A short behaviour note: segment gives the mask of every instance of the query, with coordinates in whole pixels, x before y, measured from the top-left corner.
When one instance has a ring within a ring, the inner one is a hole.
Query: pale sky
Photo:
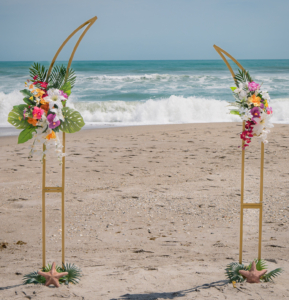
[[[33,61],[50,61],[61,44],[69,34],[81,24],[96,15],[98,19],[85,36],[76,53],[74,60],[149,60],[162,59],[166,60],[203,59],[219,59],[218,55],[213,48],[214,43],[239,59],[289,59],[289,41],[288,28],[289,0],[283,0],[109,0],[4,0],[0,0],[0,61],[14,60]],[[67,61],[75,43],[75,38],[63,51],[58,59]]]

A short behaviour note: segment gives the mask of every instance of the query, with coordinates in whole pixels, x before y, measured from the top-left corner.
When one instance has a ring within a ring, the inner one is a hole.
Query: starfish
[[[259,271],[256,269],[256,265],[254,260],[252,263],[251,269],[249,271],[241,270],[238,272],[242,275],[247,278],[247,282],[250,283],[259,283],[260,281],[260,277],[261,277],[268,271],[266,270]]]
[[[48,286],[52,284],[57,287],[59,287],[60,286],[59,281],[60,278],[66,275],[68,275],[68,272],[59,273],[56,271],[55,262],[53,262],[51,270],[48,272],[46,272],[38,271],[38,274],[44,277],[45,277],[46,281],[45,286]]]

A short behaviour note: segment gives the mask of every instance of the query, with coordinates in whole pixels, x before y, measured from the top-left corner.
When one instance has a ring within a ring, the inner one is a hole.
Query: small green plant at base
[[[81,271],[78,267],[73,264],[68,264],[68,263],[61,266],[63,267],[56,266],[56,271],[59,272],[57,273],[68,272],[68,275],[64,276],[59,279],[60,284],[64,283],[64,284],[68,285],[69,283],[76,284],[80,281],[80,277],[82,277]],[[36,272],[32,272],[26,275],[24,275],[23,280],[23,284],[44,284],[46,280],[43,276],[39,275],[36,270]],[[53,265],[49,264],[43,268],[42,269],[43,272],[49,272],[52,266]]]
[[[247,266],[237,263],[238,262],[234,262],[229,264],[225,270],[226,276],[231,283],[234,281],[237,282],[242,282],[246,279],[239,273],[240,270],[244,270],[249,271],[251,268],[252,263],[251,263]],[[279,275],[283,272],[282,268],[278,268],[269,272],[261,277],[260,280],[264,282],[273,282],[273,279]],[[255,259],[256,267],[257,270],[260,271],[268,268],[267,267],[265,260],[261,259],[262,260]]]

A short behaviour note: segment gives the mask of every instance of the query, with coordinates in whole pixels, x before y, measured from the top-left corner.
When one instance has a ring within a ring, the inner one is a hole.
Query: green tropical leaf
[[[241,116],[239,115],[241,115],[239,111],[237,110],[230,110],[230,114],[237,115]]]
[[[234,78],[237,83],[238,87],[239,86],[238,83],[240,83],[247,82],[247,81],[251,82],[253,81],[248,71],[244,70],[241,70],[239,69],[237,74],[236,74]]]
[[[34,101],[31,100],[27,97],[28,98],[24,98],[23,100],[26,104],[31,105],[35,105]]]
[[[20,91],[24,96],[28,96],[31,97],[33,95],[28,89],[24,89]]]
[[[71,84],[70,82],[66,82],[60,89],[61,90],[69,96],[70,96],[71,92]]]
[[[72,284],[77,284],[82,276],[81,271],[78,267],[73,264],[65,264],[61,269],[60,273],[61,272],[68,272],[68,275],[65,276],[61,278],[61,282],[62,280],[65,284],[74,283]]]
[[[68,107],[64,107],[62,111],[64,117],[64,121],[62,123],[61,121],[60,129],[64,132],[69,133],[73,133],[79,131],[85,124],[81,115],[79,112],[72,109]]]
[[[30,73],[30,75],[33,79],[34,76],[38,76],[36,80],[44,82],[46,80],[46,76],[48,71],[44,66],[38,63],[34,63],[29,69]]]
[[[247,270],[247,267],[242,264],[236,263],[238,262],[234,262],[230,264],[229,264],[225,270],[226,276],[230,282],[234,282],[232,281],[238,282],[242,282],[245,280],[243,276],[238,272],[241,270]]]
[[[33,138],[33,134],[32,133],[36,131],[35,127],[32,125],[30,125],[30,126],[26,128],[22,131],[21,132],[19,135],[18,140],[18,144],[24,143],[29,140]]]
[[[75,83],[76,79],[75,73],[73,69],[69,69],[67,78],[65,81],[66,73],[66,67],[62,65],[60,66],[54,66],[48,80],[49,84],[49,88],[50,87],[58,89],[61,89],[66,83],[70,83],[70,90],[72,89]]]
[[[265,282],[269,282],[271,281],[272,283],[273,279],[274,278],[281,274],[284,271],[280,268],[276,268],[278,269],[273,270],[266,274],[261,277],[261,280],[262,278]]]
[[[230,87],[233,92],[236,88],[237,90],[237,87]]]
[[[30,125],[23,117],[23,110],[28,106],[24,104],[20,104],[22,105],[14,106],[11,112],[9,113],[8,118],[8,122],[14,126],[18,129],[24,129],[30,126]]]

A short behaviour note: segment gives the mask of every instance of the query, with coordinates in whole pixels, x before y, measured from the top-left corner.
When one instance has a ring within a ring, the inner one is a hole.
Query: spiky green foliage
[[[247,270],[246,266],[245,266],[242,264],[236,263],[238,262],[234,262],[230,264],[229,264],[225,270],[226,274],[226,276],[230,282],[234,282],[232,281],[238,282],[242,282],[244,281],[244,277],[238,272],[241,270]]]
[[[281,274],[284,271],[280,268],[276,268],[278,269],[275,269],[264,275],[262,278],[265,282],[271,282],[269,281],[273,282],[273,278],[274,278]]]
[[[73,264],[68,264],[68,263],[61,266],[63,267],[56,266],[56,270],[58,273],[67,272],[68,272],[68,275],[64,276],[59,279],[59,283],[61,284],[63,283],[67,285],[70,283],[75,284],[77,284],[82,276],[81,271],[82,270]],[[44,277],[40,275],[36,272],[32,272],[26,275],[24,275],[23,280],[23,284],[44,284],[46,281]],[[41,269],[43,272],[47,272],[51,271],[52,265],[48,264],[48,265]]]
[[[42,65],[38,63],[34,63],[29,69],[31,77],[38,76],[37,79],[39,81],[45,82],[47,74],[48,70]]]
[[[61,278],[64,280],[65,284],[71,283],[73,284],[77,284],[82,276],[81,271],[78,267],[73,264],[68,264],[63,265],[61,269],[61,272],[68,272],[68,275],[67,275]]]
[[[62,65],[60,66],[54,66],[48,80],[49,86],[54,88],[59,89],[67,82],[69,82],[71,86],[72,89],[74,85],[76,80],[75,71],[70,68],[68,71],[68,75],[66,80],[65,81],[66,73],[66,67]]]
[[[242,70],[238,69],[238,73],[236,74],[234,78],[238,86],[239,86],[239,83],[243,82],[247,82],[247,81],[251,82],[253,81],[248,71],[244,70]]]
[[[245,270],[247,271],[251,269],[252,263],[251,263],[247,266],[240,264],[236,262],[232,262],[234,263],[229,264],[225,270],[226,276],[230,282],[242,282],[246,279],[238,272],[241,270]],[[281,274],[284,271],[280,268],[278,268],[264,275],[260,278],[260,280],[266,282],[273,281],[273,277],[274,278]],[[266,260],[260,259],[262,260],[255,259],[256,267],[257,270],[260,271],[266,269],[267,269],[267,265],[265,261]]]

